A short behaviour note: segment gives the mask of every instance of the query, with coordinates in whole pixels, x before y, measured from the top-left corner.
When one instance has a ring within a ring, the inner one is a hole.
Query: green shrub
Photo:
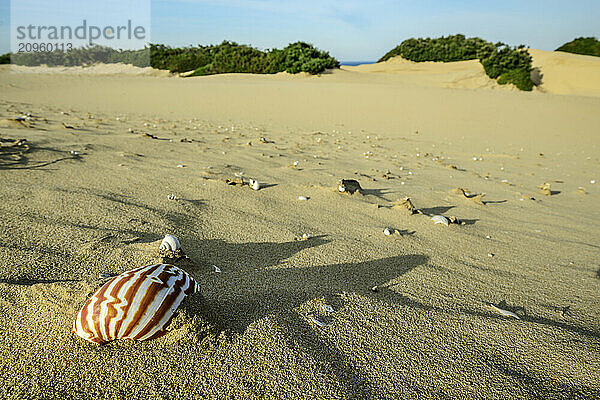
[[[431,38],[408,39],[382,57],[379,61],[385,61],[395,56],[401,56],[406,59],[417,62],[431,61],[442,62],[446,62],[461,61],[482,58],[496,50],[494,45],[479,38],[467,38],[463,35],[459,34],[451,36],[431,39]]]
[[[282,60],[283,58],[283,70],[293,74],[300,72],[307,72],[313,74],[317,74],[322,72],[326,69],[337,68],[339,65],[338,61],[333,58],[326,52],[321,51],[306,43],[301,42],[297,42],[287,46],[283,51]]]
[[[306,43],[298,42],[289,45],[281,50],[276,49],[268,50],[264,52],[245,45],[240,45],[230,42],[223,42],[220,46],[209,46],[210,61],[197,67],[190,76],[194,76],[225,73],[244,73],[271,74],[286,71],[290,73],[307,72],[313,74],[321,73],[326,69],[339,67],[339,62],[326,52],[321,51]],[[198,51],[205,51],[207,48],[198,48]]]
[[[486,58],[480,60],[484,68],[487,75],[494,79],[495,79],[504,73],[519,69],[528,74],[531,72],[532,66],[532,59],[527,50],[523,48],[511,48],[507,46],[503,46]]]
[[[5,53],[7,54],[0,55],[0,64],[10,64],[11,62],[11,53]]]
[[[560,51],[584,55],[600,56],[600,41],[593,37],[580,37],[559,47],[556,51]]]
[[[518,89],[525,91],[531,91],[533,87],[533,83],[530,77],[530,73],[522,69],[515,69],[511,71],[505,72],[498,77],[498,83],[502,85],[510,83],[514,84]]]
[[[510,47],[502,43],[491,43],[479,38],[467,38],[463,35],[459,34],[451,36],[431,39],[431,38],[408,39],[384,55],[379,61],[385,61],[396,56],[400,56],[408,60],[416,62],[432,61],[441,62],[449,62],[479,59],[486,73],[490,78],[495,79],[506,73],[510,73],[508,76],[515,80],[518,75],[519,88],[526,88],[533,85],[530,78],[530,73],[532,69],[532,60],[525,46]],[[517,75],[516,70],[522,71]]]

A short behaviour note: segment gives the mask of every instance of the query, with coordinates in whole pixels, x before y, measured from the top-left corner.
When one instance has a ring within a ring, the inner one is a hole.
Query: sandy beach
[[[227,74],[189,79],[122,66],[97,66],[95,70],[33,71],[23,67],[0,66],[0,398],[155,399],[192,398],[394,399],[405,398],[600,398],[600,76],[600,58],[533,50],[534,64],[543,74],[542,85],[527,94],[487,78],[479,61],[417,64],[398,59],[371,65],[343,68],[317,76]],[[71,332],[75,316],[87,298],[104,283],[99,274],[116,274],[160,260],[157,251],[164,234],[177,235],[189,259],[178,264],[200,283],[201,293],[188,298],[164,337],[146,342],[116,341],[100,346],[85,342]],[[364,193],[338,193],[340,179],[358,179]],[[228,185],[225,179],[258,179],[261,189]],[[455,216],[462,224],[433,224],[433,215]],[[408,196],[418,211],[412,215],[397,203]]]

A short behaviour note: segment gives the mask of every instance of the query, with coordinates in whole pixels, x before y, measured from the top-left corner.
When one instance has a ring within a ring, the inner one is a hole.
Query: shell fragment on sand
[[[174,235],[166,234],[160,245],[160,250],[166,250],[175,251],[180,249],[181,247],[180,243],[177,237],[173,236]]]
[[[326,327],[327,325],[327,324],[321,321],[320,321],[313,317],[310,318],[313,323],[320,327]]]
[[[446,226],[449,226],[449,220],[444,216],[440,215],[436,215],[431,218],[431,220],[436,224],[442,224]]]
[[[477,194],[471,193],[468,189],[460,188],[455,188],[450,192],[464,196],[466,198],[471,200],[480,205],[485,205],[485,202],[481,199],[487,194],[483,193]]]
[[[301,195],[299,197],[298,195],[298,200],[302,201],[306,201],[310,198],[309,197]]]
[[[261,189],[261,185],[260,184],[257,180],[251,179],[250,178],[249,184],[250,182],[250,186],[253,190],[257,191]]]
[[[550,183],[546,183],[548,182],[545,183],[536,187],[542,192],[542,194],[549,196],[552,195],[552,192]]]
[[[517,314],[511,311],[500,308],[495,305],[491,303],[489,303],[489,306],[494,310],[504,316],[517,319],[521,319]]]
[[[160,337],[166,333],[166,328],[177,310],[184,298],[200,290],[197,282],[185,271],[175,266],[167,264],[156,264],[142,267],[123,273],[113,278],[103,285],[83,306],[76,318],[73,325],[73,332],[85,340],[99,344],[118,339],[146,340]]]
[[[237,178],[229,179],[225,179],[225,181],[228,185],[235,186],[241,186],[245,185],[243,178],[239,177]]]
[[[418,211],[417,209],[412,202],[410,198],[411,197],[404,197],[403,199],[399,200],[393,204],[392,208],[398,209],[402,210],[411,215],[417,213]]]

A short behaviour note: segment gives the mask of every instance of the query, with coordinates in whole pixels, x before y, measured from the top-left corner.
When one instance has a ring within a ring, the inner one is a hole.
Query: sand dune
[[[435,397],[492,398],[600,398],[600,290],[599,243],[600,162],[598,97],[496,90],[478,83],[482,71],[476,62],[443,65],[392,63],[343,69],[319,77],[230,75],[188,78],[117,74],[21,74],[0,70],[0,398],[279,398],[378,399]],[[201,284],[201,295],[190,298],[164,337],[147,342],[116,341],[100,347],[85,342],[71,332],[74,317],[88,297],[103,284],[100,274],[116,274],[160,259],[156,250],[167,232],[178,236],[189,259],[178,262]],[[341,194],[336,189],[341,178],[359,180],[363,194]],[[224,182],[241,177],[257,179],[264,187],[257,191]],[[431,215],[457,216],[464,224],[435,225]],[[412,216],[396,204],[407,195],[420,211]]]
[[[437,87],[471,89],[481,88],[511,90],[516,90],[512,85],[500,85],[486,75],[482,65],[478,60],[474,60],[448,63],[430,62],[422,62],[418,63],[409,61],[399,57],[395,57],[387,61],[373,64],[369,64],[357,66],[341,66],[342,70],[370,74],[384,74],[390,76],[386,79],[394,79],[394,78],[408,82],[417,82],[422,85]]]
[[[543,76],[540,89],[547,93],[571,95],[594,96],[600,96],[600,57],[587,56],[560,52],[552,52],[530,49],[530,53],[533,58],[533,66],[540,69]]]
[[[430,62],[414,63],[397,56],[385,62],[356,66],[343,66],[342,70],[362,73],[381,74],[392,76],[400,80],[404,80],[430,86],[470,89],[481,88],[511,90],[517,90],[511,85],[499,85],[487,76],[481,64],[476,60],[447,63]],[[589,96],[600,96],[600,58],[559,52],[552,52],[530,49],[530,53],[533,58],[533,67],[539,69],[542,75],[541,84],[534,89],[545,93]]]

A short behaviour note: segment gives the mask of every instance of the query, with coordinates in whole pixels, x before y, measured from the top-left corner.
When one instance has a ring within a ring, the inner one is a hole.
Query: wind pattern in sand
[[[197,282],[185,271],[175,266],[167,264],[156,264],[138,268],[121,274],[113,278],[98,290],[84,305],[74,322],[73,331],[79,336],[88,341],[100,344],[117,339],[147,340],[159,337],[166,333],[165,328],[172,318],[175,312],[185,297],[199,290]]]

